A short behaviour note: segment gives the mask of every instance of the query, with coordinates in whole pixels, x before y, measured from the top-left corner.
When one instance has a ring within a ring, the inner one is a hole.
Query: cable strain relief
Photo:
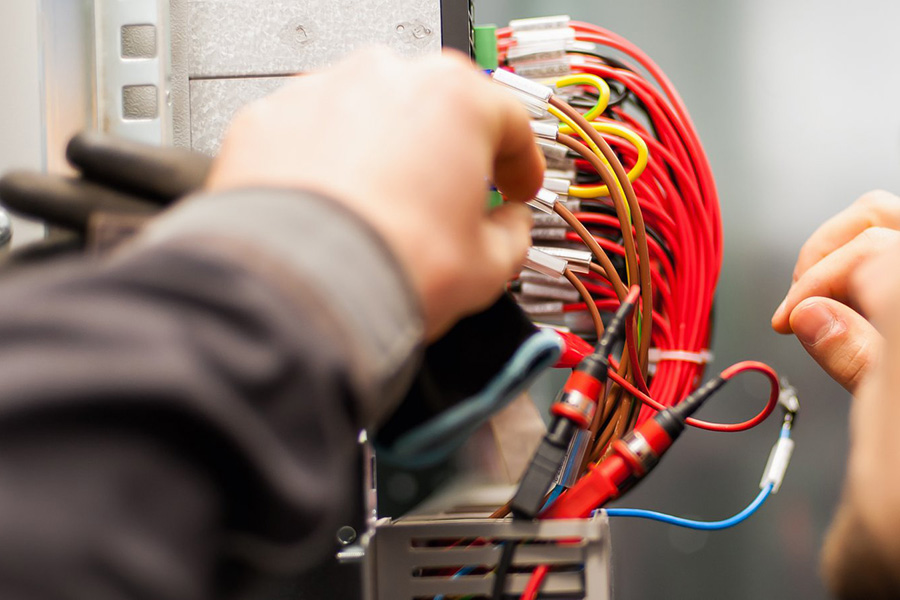
[[[728,381],[719,376],[710,380],[690,394],[686,399],[671,409],[671,412],[680,419],[685,420],[690,417],[716,392]]]
[[[577,371],[584,372],[602,383],[606,381],[608,377],[608,372],[610,367],[608,355],[608,348],[602,348],[598,345],[597,351],[583,359],[576,369]]]
[[[659,413],[653,418],[656,422],[668,435],[672,441],[678,438],[685,428],[685,418],[678,415],[673,408]]]

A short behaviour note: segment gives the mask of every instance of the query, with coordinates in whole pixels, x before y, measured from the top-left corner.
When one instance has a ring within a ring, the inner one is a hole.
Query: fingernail
[[[831,311],[820,303],[814,303],[803,307],[792,316],[792,327],[795,334],[804,345],[813,346],[820,342],[835,331],[839,330],[840,324]]]

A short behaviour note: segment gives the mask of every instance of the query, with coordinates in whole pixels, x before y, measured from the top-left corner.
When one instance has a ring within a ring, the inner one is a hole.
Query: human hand
[[[427,336],[433,340],[463,316],[486,307],[501,294],[503,283],[519,270],[530,242],[531,211],[521,202],[533,196],[543,180],[543,158],[533,140],[526,113],[514,99],[456,54],[407,61],[382,48],[373,48],[357,54],[329,71],[301,77],[271,96],[248,106],[235,118],[207,184],[210,191],[252,187],[294,188],[319,192],[341,203],[367,221],[387,242],[406,271],[423,307]],[[489,212],[486,207],[487,180],[492,180],[511,201]]]
[[[795,267],[792,286],[771,320],[773,328],[780,333],[794,333],[807,351],[834,379],[852,393],[870,370],[882,347],[882,335],[870,319],[869,309],[876,287],[889,284],[899,277],[895,268],[884,270],[870,280],[856,281],[852,278],[856,273],[871,272],[863,267],[880,257],[893,253],[900,239],[900,198],[884,191],[873,191],[861,197],[852,205],[822,225],[802,247]]]

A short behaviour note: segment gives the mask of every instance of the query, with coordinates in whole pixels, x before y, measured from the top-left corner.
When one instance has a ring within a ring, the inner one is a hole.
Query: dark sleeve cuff
[[[408,386],[419,362],[424,333],[421,307],[397,260],[382,238],[365,222],[338,202],[307,192],[270,189],[248,189],[190,198],[152,222],[136,242],[138,248],[177,241],[180,245],[196,242],[240,262],[291,294],[314,295],[317,304],[343,333],[358,403],[357,412],[362,425],[370,427],[383,421],[393,410]]]

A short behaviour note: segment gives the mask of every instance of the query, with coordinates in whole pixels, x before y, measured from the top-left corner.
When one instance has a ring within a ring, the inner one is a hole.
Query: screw
[[[344,546],[347,546],[355,542],[357,538],[357,534],[356,530],[352,527],[348,526],[342,526],[337,532],[337,539],[340,544]]]

